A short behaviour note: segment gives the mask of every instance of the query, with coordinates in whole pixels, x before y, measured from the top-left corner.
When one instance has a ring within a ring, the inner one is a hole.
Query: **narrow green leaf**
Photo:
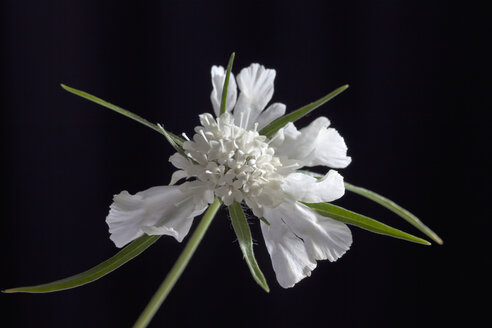
[[[168,131],[165,130],[161,124],[157,124],[158,128],[159,128],[166,139],[176,151],[182,155],[182,156],[191,160],[181,147],[182,146],[179,146],[173,138]]]
[[[428,241],[422,239],[399,230],[391,227],[378,221],[335,205],[328,203],[302,203],[320,213],[319,214],[347,224],[354,225],[366,230],[376,233],[385,235],[425,245],[431,245]]]
[[[157,125],[152,123],[141,117],[133,113],[118,106],[112,104],[104,100],[90,94],[86,92],[61,84],[61,87],[67,91],[79,96],[96,103],[100,105],[110,109],[120,114],[130,118],[160,133],[161,132]]]
[[[407,210],[397,204],[389,199],[385,197],[367,189],[361,187],[355,186],[349,183],[345,182],[345,188],[349,191],[353,192],[369,199],[383,206],[407,221],[427,236],[433,240],[437,243],[441,245],[443,244],[443,240],[433,231],[429,228],[421,221],[414,215]],[[317,173],[305,170],[298,170],[298,172],[304,173],[312,176],[319,179],[323,176]]]
[[[173,140],[178,146],[183,147],[183,143],[186,141],[184,139],[167,130],[166,131],[167,133]]]
[[[230,57],[227,68],[225,81],[224,82],[221,103],[220,112],[221,114],[225,113],[226,107],[226,102],[227,98],[228,88],[230,77],[231,72],[235,56],[235,53],[233,52]]]
[[[90,94],[86,92],[61,84],[61,87],[67,91],[81,97],[96,103],[100,105],[110,109],[118,113],[134,120],[166,136],[166,138],[171,137],[174,141],[174,142],[180,146],[182,146],[184,140],[171,132],[167,131],[168,136],[164,133],[162,129],[156,124],[152,123],[141,117],[133,113],[118,106],[112,104],[104,100]]]
[[[407,210],[390,200],[378,194],[367,189],[355,186],[346,182],[345,184],[345,188],[350,191],[360,195],[369,199],[383,206],[401,217],[411,224],[419,230],[437,243],[441,245],[443,244],[443,240],[433,231],[429,228],[421,221],[414,215]]]
[[[335,97],[347,89],[350,85],[345,85],[340,87],[318,100],[296,110],[275,120],[267,126],[262,129],[259,133],[269,138],[273,136],[276,132],[290,122],[294,122],[301,118],[322,105]]]
[[[153,236],[143,235],[124,248],[114,256],[98,265],[82,273],[49,283],[46,284],[8,289],[2,292],[9,293],[45,293],[59,291],[73,288],[87,284],[100,278],[115,270],[132,259],[140,254],[157,240],[161,236]]]
[[[253,277],[258,284],[267,292],[269,292],[269,288],[265,278],[258,265],[254,256],[253,248],[253,244],[251,232],[247,221],[244,213],[239,202],[235,202],[228,207],[233,227],[238,239],[239,245]]]

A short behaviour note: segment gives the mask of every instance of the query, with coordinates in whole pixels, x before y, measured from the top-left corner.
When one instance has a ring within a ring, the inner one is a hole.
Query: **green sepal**
[[[253,250],[253,242],[251,232],[249,226],[242,208],[238,202],[235,202],[228,207],[234,231],[235,231],[239,244],[245,260],[255,281],[267,292],[269,292],[269,288],[265,278],[256,261]]]
[[[228,89],[230,77],[231,72],[235,56],[235,53],[233,52],[230,57],[227,68],[225,80],[224,79],[224,84],[222,90],[222,94],[220,110],[220,114],[226,113],[225,112],[226,108],[226,104]]]
[[[348,224],[356,226],[371,232],[385,235],[425,245],[431,245],[428,241],[409,234],[397,229],[391,227],[378,221],[357,213],[329,203],[308,203],[300,202],[315,210],[321,215]]]
[[[347,89],[350,85],[344,85],[331,92],[325,96],[315,101],[292,112],[277,119],[262,129],[258,134],[264,135],[269,138],[273,136],[277,131],[284,127],[288,122],[294,122],[303,117],[335,97]]]
[[[143,235],[124,248],[112,257],[96,266],[82,273],[49,283],[32,286],[13,288],[2,291],[5,293],[46,293],[60,291],[77,287],[90,283],[110,273],[140,254],[156,241],[161,236],[153,236]]]
[[[81,97],[91,101],[116,112],[120,114],[136,121],[150,128],[159,133],[164,134],[157,124],[152,123],[136,114],[129,111],[90,94],[86,92],[61,84],[61,87],[67,91]],[[184,141],[184,140],[171,132],[167,131],[170,137],[181,147]]]

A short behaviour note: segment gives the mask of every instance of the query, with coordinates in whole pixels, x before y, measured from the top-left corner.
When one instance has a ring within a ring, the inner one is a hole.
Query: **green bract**
[[[247,263],[251,273],[256,282],[266,291],[269,292],[269,288],[267,284],[266,280],[257,263],[254,255],[253,248],[253,242],[251,232],[247,221],[245,215],[241,206],[238,202],[234,202],[232,205],[228,206],[229,212],[234,230],[238,239],[239,245],[242,252],[245,260]]]
[[[385,207],[407,221],[429,237],[437,243],[441,245],[444,243],[441,238],[414,215],[394,202],[374,192],[367,189],[355,186],[346,182],[345,183],[345,188],[350,191],[356,193],[373,201]]]
[[[143,235],[124,248],[114,256],[92,268],[79,274],[75,275],[59,280],[50,283],[32,286],[14,288],[5,290],[6,293],[47,293],[69,289],[84,285],[94,281],[110,273],[140,254],[161,237],[159,236],[153,236]]]
[[[341,222],[359,227],[372,232],[398,238],[417,243],[426,245],[430,245],[430,243],[422,239],[396,229],[368,217],[329,203],[302,203],[315,210],[322,215],[336,220]]]
[[[279,130],[284,127],[287,123],[296,121],[308,114],[314,110],[332,99],[347,89],[350,85],[345,85],[340,87],[314,102],[313,102],[294,111],[281,117],[274,121],[270,124],[262,129],[259,133],[266,136],[270,138]]]
[[[229,60],[227,68],[226,77],[224,81],[222,97],[220,110],[220,114],[225,113],[226,107],[227,94],[228,90],[230,76],[234,60],[235,54],[236,53],[232,53]]]

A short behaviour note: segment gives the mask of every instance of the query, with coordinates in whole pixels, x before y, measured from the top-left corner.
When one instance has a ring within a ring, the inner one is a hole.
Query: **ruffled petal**
[[[237,77],[237,83],[241,92],[234,110],[234,114],[235,124],[246,129],[252,129],[260,114],[272,97],[274,89],[274,81],[276,73],[274,69],[266,69],[264,66],[254,63],[248,67],[241,70]]]
[[[310,276],[311,272],[317,265],[316,260],[327,260],[334,261],[341,257],[350,247],[352,240],[351,232],[345,224],[320,215],[300,203],[292,202],[286,202],[275,208],[264,208],[264,217],[269,221],[270,226],[261,221],[261,228],[277,279],[280,285],[285,288],[291,287],[304,278]]]
[[[189,231],[194,217],[201,214],[207,208],[206,203],[202,202],[198,207],[194,201],[193,196],[182,192],[178,186],[158,186],[139,192],[134,195],[129,194],[127,191],[123,191],[119,194],[114,196],[110,211],[106,221],[109,227],[110,237],[117,247],[122,247],[145,233],[152,235],[170,235],[180,242],[182,241]]]
[[[211,73],[211,77],[212,81],[213,89],[210,96],[214,111],[217,117],[220,115],[220,108],[222,100],[222,95],[224,83],[226,76],[226,70],[221,66],[212,66]],[[231,72],[229,80],[229,85],[227,90],[226,108],[226,112],[231,112],[232,108],[235,106],[237,97],[237,88],[235,79],[233,73]]]
[[[332,128],[322,129],[319,134],[317,140],[316,138],[315,150],[308,159],[305,159],[307,166],[323,165],[334,168],[346,168],[351,162],[351,157],[347,156],[347,147],[344,140],[340,135],[336,129]]]
[[[284,115],[286,110],[286,106],[284,104],[280,103],[274,103],[271,105],[261,113],[258,117],[256,121],[258,122],[258,130],[260,130],[278,118]]]
[[[298,131],[293,123],[287,124],[284,128],[284,134],[285,138],[283,143],[277,147],[276,152],[277,156],[284,156],[302,161],[304,166],[311,166],[322,165],[334,168],[343,168],[349,165],[351,161],[351,157],[347,156],[347,147],[343,139],[334,128],[328,128],[330,121],[325,117],[319,117],[306,127]]]
[[[345,190],[343,178],[336,170],[331,170],[321,179],[317,179],[311,176],[301,173],[293,173],[288,175],[284,180],[281,187],[284,192],[292,198],[292,199],[309,203],[330,202],[340,198],[344,195]]]

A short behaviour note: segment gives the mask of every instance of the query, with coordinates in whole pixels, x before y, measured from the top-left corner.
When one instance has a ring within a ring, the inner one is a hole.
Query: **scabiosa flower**
[[[172,176],[170,185],[154,187],[131,195],[126,190],[115,196],[107,220],[112,241],[120,248],[143,234],[154,235],[170,235],[180,242],[188,234],[194,217],[203,213],[216,196],[226,205],[244,202],[258,218],[262,218],[261,229],[279,283],[283,288],[291,287],[305,277],[310,275],[319,260],[335,261],[348,250],[352,242],[351,232],[345,224],[319,214],[302,203],[331,202],[343,196],[345,190],[342,176],[332,169],[321,179],[296,171],[306,166],[325,166],[332,168],[344,168],[351,162],[344,140],[335,129],[329,128],[330,122],[326,117],[320,117],[299,131],[293,123],[288,123],[270,138],[259,134],[259,130],[285,114],[286,106],[280,103],[274,103],[264,109],[273,96],[276,71],[255,63],[240,71],[237,80],[230,74],[225,112],[220,114],[221,99],[226,73],[223,67],[213,66],[211,70],[213,89],[211,95],[211,100],[216,117],[208,113],[199,115],[200,125],[195,128],[195,135],[190,139],[184,134],[183,153],[176,152],[168,159],[178,169]],[[241,92],[237,97],[237,86]]]
[[[146,327],[181,275],[222,204],[227,205],[238,244],[254,280],[268,293],[269,288],[254,256],[252,234],[242,207],[247,207],[260,219],[261,229],[279,284],[285,288],[291,287],[310,274],[320,260],[335,261],[348,250],[353,240],[346,223],[369,231],[429,246],[428,241],[409,234],[363,215],[329,203],[343,196],[346,189],[382,205],[410,223],[436,242],[442,245],[442,239],[410,212],[388,199],[370,190],[347,183],[335,169],[345,167],[351,162],[344,140],[325,117],[319,117],[299,131],[293,123],[347,89],[348,85],[341,86],[323,97],[285,115],[286,106],[278,102],[267,106],[272,97],[275,71],[254,63],[241,71],[236,80],[231,72],[234,56],[232,52],[227,69],[213,65],[211,100],[215,116],[208,113],[199,115],[200,124],[191,139],[185,134],[181,137],[131,112],[88,93],[62,84],[62,88],[138,122],[160,133],[176,151],[169,160],[178,169],[173,174],[169,185],[153,187],[132,195],[125,191],[115,195],[107,220],[112,241],[119,247],[126,246],[112,257],[90,269],[69,277],[44,284],[6,289],[4,293],[45,293],[77,287],[99,279],[139,255],[163,235],[169,235],[181,242],[188,233],[195,217],[204,213],[175,263],[135,323],[134,327]],[[301,168],[311,166],[324,166],[330,168],[324,176]]]

